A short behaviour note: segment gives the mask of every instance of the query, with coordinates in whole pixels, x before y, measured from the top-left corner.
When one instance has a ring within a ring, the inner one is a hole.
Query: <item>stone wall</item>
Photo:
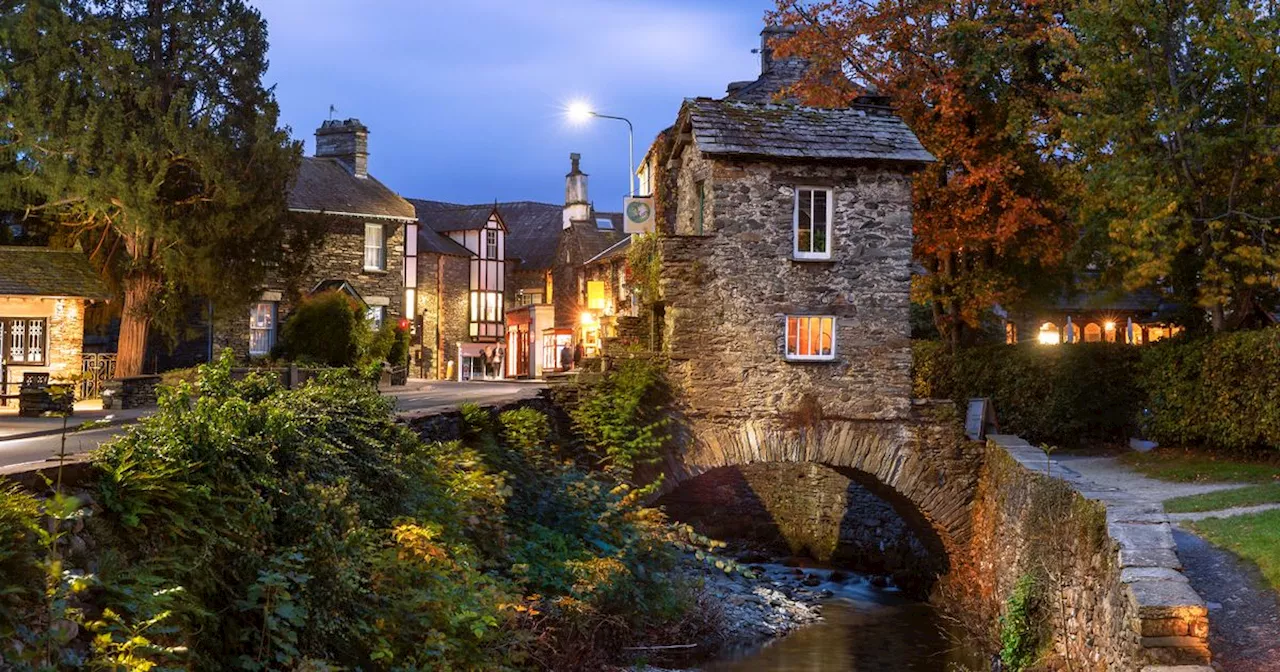
[[[1157,506],[1108,506],[1096,500],[1101,496],[1123,497],[1123,493],[1103,493],[1019,438],[995,436],[990,443],[973,510],[973,539],[967,559],[958,563],[939,591],[945,601],[958,608],[970,619],[984,619],[991,630],[1020,576],[1035,576],[1042,590],[1043,610],[1052,634],[1051,651],[1058,661],[1070,661],[1071,669],[1114,672],[1161,669],[1157,665],[1206,665],[1209,657],[1207,609],[1180,573],[1167,520]],[[1134,533],[1125,528],[1135,525],[1147,528]],[[1186,672],[1210,668],[1189,667],[1176,669]]]
[[[448,373],[448,363],[453,362],[456,375],[458,345],[469,341],[469,298],[470,262],[467,258],[449,255],[421,254],[418,263],[418,290],[416,294],[420,319],[420,348],[415,354],[414,369],[426,378],[443,379]]]
[[[682,410],[691,416],[723,418],[730,426],[745,418],[777,417],[816,404],[826,418],[892,420],[908,416],[910,388],[909,295],[911,254],[910,177],[898,170],[869,167],[792,166],[787,164],[710,162],[714,209],[713,234],[705,236],[668,236],[661,239],[662,268],[661,289],[666,308],[664,343],[672,362],[671,377],[681,394]],[[832,186],[835,198],[831,261],[792,261],[794,190],[795,184]],[[785,359],[785,316],[800,314],[836,316],[836,361],[794,363]]]
[[[23,372],[46,372],[50,374],[50,380],[56,382],[69,382],[81,374],[81,356],[84,338],[85,300],[76,298],[13,297],[0,298],[0,316],[8,318],[45,318],[47,352],[44,365],[34,365],[10,364],[7,371],[8,380],[12,383],[21,383]],[[16,394],[18,389],[14,385],[6,392]]]

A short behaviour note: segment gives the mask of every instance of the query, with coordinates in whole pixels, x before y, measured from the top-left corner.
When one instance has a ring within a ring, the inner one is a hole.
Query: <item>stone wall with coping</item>
[[[1121,492],[1107,491],[1089,482],[1017,436],[991,436],[974,509],[974,538],[971,545],[971,560],[947,580],[962,583],[988,603],[985,608],[998,613],[1022,574],[1039,575],[1046,588],[1046,610],[1052,630],[1054,654],[1070,660],[1076,670],[1209,672],[1208,618],[1206,605],[1181,572],[1168,519],[1158,504],[1141,503]]]

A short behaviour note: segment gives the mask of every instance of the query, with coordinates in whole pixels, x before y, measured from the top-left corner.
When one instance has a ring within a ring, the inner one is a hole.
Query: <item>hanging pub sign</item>
[[[965,434],[971,440],[983,440],[988,432],[998,432],[998,426],[992,401],[988,398],[976,398],[969,400],[965,424]]]
[[[628,234],[648,233],[655,230],[655,222],[654,199],[650,197],[627,197],[624,202],[624,232]]]

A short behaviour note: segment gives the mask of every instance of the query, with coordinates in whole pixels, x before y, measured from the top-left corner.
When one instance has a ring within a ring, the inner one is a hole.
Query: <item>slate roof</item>
[[[585,264],[608,261],[627,254],[633,239],[632,235],[625,235],[621,240],[606,249],[588,260]]]
[[[435,231],[445,233],[453,231],[476,230],[484,228],[497,204],[464,205],[417,199],[408,199],[415,209],[418,220]]]
[[[507,256],[517,258],[521,261],[520,270],[547,270],[554,265],[557,248],[563,229],[563,206],[536,202],[524,202],[500,203],[498,207],[508,228],[507,240]]]
[[[801,59],[787,59],[773,62],[768,70],[762,73],[756,80],[748,82],[736,82],[730,85],[725,100],[758,103],[782,102],[795,104],[801,102],[792,96],[775,100],[781,92],[799,82],[809,69],[809,63]]]
[[[573,222],[572,232],[578,247],[579,254],[578,259],[590,260],[596,257],[626,237],[623,231],[622,213],[611,213],[595,212],[592,219]],[[609,218],[613,224],[613,229],[600,229],[595,220],[599,218]]]
[[[288,195],[288,206],[291,210],[309,212],[337,213],[384,219],[413,220],[416,216],[412,205],[373,177],[357,178],[335,158],[303,157],[297,175]]]
[[[0,246],[0,295],[63,297],[80,297],[92,299],[110,299],[110,293],[89,263],[85,254],[78,250],[55,250],[42,247]]]
[[[1056,309],[1064,311],[1107,311],[1149,313],[1155,313],[1169,306],[1158,291],[1151,289],[1144,289],[1132,292],[1118,292],[1113,290],[1082,293],[1060,296],[1055,304]]]
[[[715,100],[700,98],[686,101],[683,113],[697,145],[705,154],[783,159],[829,160],[874,160],[918,163],[931,162],[935,159],[921,144],[909,127],[899,117],[884,112],[882,108],[851,107],[834,109]]]

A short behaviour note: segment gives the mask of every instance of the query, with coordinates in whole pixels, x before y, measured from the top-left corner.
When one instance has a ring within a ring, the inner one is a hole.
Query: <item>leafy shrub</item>
[[[1005,611],[1000,618],[999,636],[1001,648],[1000,657],[1004,667],[1012,672],[1020,672],[1031,668],[1040,658],[1046,639],[1047,620],[1043,613],[1043,600],[1041,584],[1030,573],[1020,576],[1007,602]]]
[[[671,395],[661,367],[648,359],[637,358],[618,361],[613,369],[596,379],[579,383],[579,402],[569,411],[574,428],[584,439],[586,448],[604,468],[620,480],[630,482],[636,467],[655,462],[669,439],[667,428],[670,421],[665,411]]]
[[[965,349],[954,355],[939,343],[916,343],[913,392],[918,396],[953,398],[962,408],[969,398],[992,397],[1001,431],[1019,434],[1030,440],[1064,445],[1125,440],[1135,426],[1142,397],[1135,380],[1139,353],[1137,348],[1119,344],[1078,344],[1053,348],[1032,344],[983,346]]]
[[[37,580],[41,573],[38,561],[39,544],[38,539],[40,507],[36,499],[20,491],[17,485],[0,485],[0,577],[4,577],[5,583],[0,586],[0,642],[12,635],[15,627],[20,623],[19,606],[24,599],[32,597]]]
[[[993,397],[1002,430],[1039,441],[1071,446],[1082,441],[1123,441],[1138,431],[1163,444],[1194,445],[1231,451],[1280,450],[1280,328],[1228,333],[1196,339],[1177,338],[1138,347],[1104,343],[1049,347],[1032,344],[983,346],[952,354],[942,342],[914,342],[913,394],[919,398],[951,398],[962,404],[972,397]]]
[[[19,669],[70,669],[82,664],[96,669],[391,670],[505,670],[533,663],[551,669],[595,669],[650,628],[672,627],[692,602],[687,584],[669,575],[675,559],[672,534],[660,512],[643,507],[644,492],[558,459],[547,418],[529,408],[495,415],[474,407],[464,408],[465,442],[427,444],[394,418],[390,402],[343,370],[328,371],[298,390],[284,390],[273,377],[232,378],[230,353],[202,368],[195,384],[184,382],[164,391],[158,411],[99,452],[92,492],[102,511],[90,519],[97,557],[76,571],[46,550],[64,544],[35,524],[40,514],[29,498],[4,490],[0,496],[0,605],[17,589],[32,597],[14,603],[21,642],[36,663]],[[82,506],[74,497],[51,498],[42,512],[60,522]],[[16,568],[40,560],[25,579]],[[65,665],[52,661],[50,652],[67,652]]]
[[[1148,412],[1144,428],[1152,439],[1169,444],[1197,444],[1237,451],[1261,448],[1280,450],[1280,327],[1261,330],[1227,333],[1204,339],[1176,339],[1144,347],[1141,383],[1146,392]]]
[[[279,348],[282,357],[336,367],[356,366],[359,362],[369,336],[365,312],[356,300],[344,292],[332,290],[304,298],[293,310],[282,327]]]

